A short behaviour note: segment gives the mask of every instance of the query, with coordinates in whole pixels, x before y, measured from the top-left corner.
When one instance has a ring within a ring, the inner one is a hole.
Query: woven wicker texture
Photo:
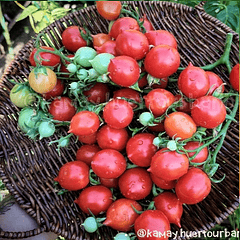
[[[61,158],[57,153],[55,144],[49,146],[47,142],[60,138],[57,134],[49,139],[34,141],[30,140],[19,131],[17,124],[19,109],[13,105],[9,99],[9,93],[13,85],[7,79],[23,82],[30,72],[28,57],[34,45],[31,39],[19,53],[6,71],[0,84],[0,141],[0,175],[9,191],[24,210],[37,221],[39,228],[28,232],[13,233],[0,231],[0,237],[16,239],[36,235],[44,231],[52,231],[66,238],[79,240],[98,239],[97,234],[87,234],[80,225],[86,217],[73,201],[78,197],[78,192],[69,192],[62,195],[57,195],[53,185],[53,178],[57,176],[59,169],[64,163],[75,160],[75,154],[81,143],[72,142],[69,148],[61,150]],[[164,29],[173,33],[177,40],[179,52],[181,56],[181,66],[186,67],[190,61],[197,66],[201,66],[217,61],[223,52],[227,32],[233,33],[233,42],[231,50],[231,64],[233,65],[239,62],[238,58],[239,52],[239,35],[214,18],[205,13],[201,5],[194,9],[183,5],[167,2],[149,1],[139,1],[137,2],[124,2],[131,6],[139,9],[141,16],[145,13],[156,29]],[[196,205],[184,206],[184,213],[181,221],[183,230],[194,231],[211,229],[216,223],[220,223],[238,207],[238,154],[239,146],[238,142],[239,130],[238,123],[232,123],[228,131],[223,145],[217,159],[221,166],[214,177],[219,180],[226,173],[226,179],[218,184],[213,184],[210,195],[202,202]],[[97,13],[94,5],[80,11],[72,13],[48,26],[44,31],[49,37],[57,48],[62,47],[61,34],[66,27],[72,25],[86,26],[94,34],[101,32],[107,32],[108,22]],[[226,91],[229,91],[228,74],[226,66],[219,66],[214,70],[226,84]],[[113,231],[109,228],[104,227],[100,229],[101,239],[112,239]],[[229,99],[226,105],[232,109],[234,104],[234,99]],[[62,135],[67,135],[67,129],[62,127]],[[219,143],[215,142],[210,148],[215,148]],[[177,231],[178,227],[172,226],[172,230]]]

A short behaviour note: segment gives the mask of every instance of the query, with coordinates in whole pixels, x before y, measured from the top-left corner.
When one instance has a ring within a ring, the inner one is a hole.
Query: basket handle
[[[204,8],[204,4],[205,6],[206,1],[202,1],[197,5],[195,6],[195,10],[196,9],[201,12],[205,12]]]

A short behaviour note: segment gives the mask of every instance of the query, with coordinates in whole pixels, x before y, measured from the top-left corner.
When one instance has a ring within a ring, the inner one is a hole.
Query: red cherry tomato
[[[128,56],[118,56],[112,59],[111,58],[108,68],[109,76],[112,81],[117,84],[123,87],[127,87],[131,86],[137,82],[139,78],[140,74],[140,69],[138,64],[136,60]]]
[[[226,108],[222,101],[219,99],[215,97],[211,96],[204,96],[195,100],[192,106],[191,115],[195,123],[199,126],[206,128],[212,129],[216,127],[222,123],[225,120],[226,116]]]
[[[62,95],[64,91],[64,85],[61,80],[57,79],[57,83],[56,85],[51,91],[44,94],[43,93],[43,97],[47,100],[51,99],[52,98],[57,97]]]
[[[146,32],[148,32],[154,30],[154,28],[151,22],[147,19],[146,14],[144,14],[143,18],[140,18],[140,21],[144,21],[143,24],[144,28],[145,26]]]
[[[107,187],[99,185],[95,186],[91,186],[86,188],[80,193],[78,198],[74,201],[80,208],[83,212],[88,214],[92,213],[96,216],[103,212],[107,211],[107,210],[111,204],[112,204],[113,200],[112,192]]]
[[[181,226],[180,222],[183,211],[183,206],[181,202],[180,202],[175,194],[171,192],[163,192],[153,199],[154,200],[154,204],[156,208],[156,209],[161,211],[165,214],[169,221],[169,222],[174,224],[181,228]]]
[[[175,180],[168,181],[158,177],[151,173],[150,172],[150,176],[154,184],[158,187],[162,189],[169,190],[169,189],[173,189],[175,186],[177,181]]]
[[[157,132],[164,132],[165,131],[164,127],[164,123],[163,122],[159,122],[157,123],[153,123],[157,125],[153,126],[148,126],[148,128],[150,131]]]
[[[177,70],[180,65],[180,56],[177,50],[174,48],[167,45],[159,45],[157,46],[152,48],[147,54],[144,61],[144,65],[147,72],[152,76],[156,78],[161,78],[168,77],[177,71]]]
[[[110,40],[106,42],[101,46],[99,47],[95,47],[96,50],[98,54],[103,53],[107,53],[111,54],[115,56],[117,56],[116,47],[116,41]]]
[[[70,121],[75,114],[76,113],[76,109],[73,105],[71,99],[67,97],[59,97],[61,98],[57,98],[52,101],[49,107],[49,112],[53,117],[54,120],[63,121]]]
[[[157,148],[154,144],[153,146],[153,141],[155,137],[153,134],[147,133],[138,133],[128,140],[126,148],[127,155],[130,161],[136,165],[140,166],[141,167],[146,167],[150,166],[150,163],[153,156],[156,152]]]
[[[108,20],[115,20],[120,15],[122,6],[120,1],[96,1],[96,5],[98,13],[104,18]]]
[[[89,167],[91,164],[91,162],[95,154],[101,150],[97,145],[83,145],[77,150],[76,157],[76,161],[80,161],[85,162]]]
[[[79,112],[73,116],[72,120],[71,120],[69,132],[74,134],[78,136],[89,135],[90,135],[96,132],[98,129],[100,125],[100,121],[98,116],[96,113],[89,111],[81,111]]]
[[[77,136],[79,141],[84,144],[93,144],[97,142],[97,132],[95,132],[89,135],[79,135]]]
[[[86,46],[87,46],[87,42],[82,38],[81,33],[81,28],[77,26],[70,26],[65,29],[62,34],[62,43],[65,47],[68,50],[72,52],[76,52],[79,48]]]
[[[195,132],[196,132],[197,128],[197,127],[194,121],[188,114],[181,112],[174,112],[166,116],[164,123],[164,128],[169,137],[179,138],[182,140],[192,137]]]
[[[165,89],[167,87],[168,83],[168,77],[163,78],[159,79],[160,80],[159,83],[156,83],[150,86],[154,89],[159,88]]]
[[[123,155],[119,152],[115,150],[111,149],[104,149],[95,154],[91,163],[91,166],[95,174],[100,177],[105,178],[118,178],[126,169],[126,161]]]
[[[103,117],[105,121],[110,127],[118,129],[127,127],[131,122],[133,118],[133,111],[131,105],[126,101],[122,99],[114,99],[107,103],[103,110]]]
[[[210,84],[208,76],[204,70],[198,67],[193,66],[190,62],[187,68],[184,69],[180,74],[178,80],[178,87],[181,92],[186,96],[189,98],[194,99],[201,97],[207,94],[208,91],[210,87]]]
[[[127,170],[120,176],[118,184],[119,184],[119,188],[123,196],[129,199],[135,200],[139,200],[143,199],[149,195],[152,189],[152,181],[148,172],[143,168],[136,167],[136,168],[129,169]]]
[[[147,74],[145,74],[142,78],[138,80],[138,82],[139,88],[143,88],[148,85],[147,76]]]
[[[207,76],[208,75],[210,86],[210,90],[208,94],[208,95],[212,95],[215,90],[219,87],[221,86],[221,92],[224,92],[224,87],[223,82],[219,76],[213,72],[209,71],[206,71]]]
[[[41,52],[39,53],[40,57],[38,56],[37,55],[37,59],[41,61],[41,65],[46,66],[48,66],[55,67],[59,65],[61,60],[60,61],[60,56],[57,55],[49,52]],[[34,59],[34,56],[38,49],[34,48],[29,57],[30,64],[35,67],[36,65],[36,63]],[[50,51],[54,51],[54,48],[46,46],[43,46],[39,48],[41,49],[50,50]],[[41,60],[42,59],[44,60]]]
[[[156,89],[152,90],[145,96],[144,97],[146,107],[151,110],[154,115],[156,116],[160,116],[165,113],[165,112],[170,105],[174,103],[175,99],[174,100],[174,95],[170,92],[164,89]]]
[[[58,175],[54,180],[55,181],[59,182],[62,188],[66,189],[70,191],[74,191],[79,190],[84,188],[88,185],[89,181],[89,168],[87,164],[83,162],[79,161],[72,161],[74,162],[69,162],[63,165],[60,169]]]
[[[125,128],[119,129],[114,129],[107,125],[105,125],[98,131],[97,136],[97,140],[98,144],[101,149],[114,149],[118,151],[122,151],[126,146],[128,139],[129,138],[127,130]]]
[[[176,49],[177,49],[177,42],[174,36],[174,35],[169,32],[165,30],[157,30],[153,31],[149,31],[145,33],[145,35],[147,38],[149,42],[149,45],[157,46],[160,45],[167,45],[172,47]]]
[[[150,172],[156,176],[168,181],[175,180],[184,175],[188,171],[189,163],[188,157],[184,154],[177,153],[176,151],[170,151],[166,148],[163,148],[154,155],[152,159],[150,167],[148,170]]]
[[[136,30],[126,30],[119,34],[116,40],[116,51],[118,55],[125,55],[133,58],[137,60],[141,60],[145,57],[149,50],[149,44],[147,39],[145,35],[142,33]]]
[[[189,169],[189,171],[179,179],[177,183],[175,188],[177,197],[182,203],[189,204],[196,204],[202,201],[203,199],[207,197],[211,190],[211,182],[207,174],[200,169],[196,168],[192,167],[194,168]]]
[[[133,227],[133,225],[138,216],[138,214],[134,211],[133,207],[139,211],[143,211],[141,206],[137,201],[129,199],[121,198],[112,203],[108,209],[106,215],[106,219],[103,223],[103,224],[112,228],[116,230],[125,232],[130,231]]]
[[[98,33],[100,34],[92,35],[93,41],[93,47],[96,48],[94,47],[99,47],[101,46],[106,42],[112,39],[111,38],[108,34],[102,33]]]
[[[105,178],[99,178],[101,184],[106,187],[111,188],[118,188],[118,178],[107,179]]]
[[[191,102],[187,102],[180,94],[178,94],[174,96],[175,98],[175,102],[179,101],[182,97],[181,103],[182,103],[182,106],[175,109],[180,112],[190,113],[191,111],[191,107],[192,103]]]
[[[231,86],[232,84],[233,89],[236,89],[234,90],[239,91],[239,63],[237,64],[232,68],[229,79]]]

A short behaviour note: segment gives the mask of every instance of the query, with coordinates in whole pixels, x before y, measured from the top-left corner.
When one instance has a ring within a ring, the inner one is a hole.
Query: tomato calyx
[[[87,46],[91,45],[89,44],[92,43],[93,37],[92,39],[92,35],[91,33],[86,26],[83,26],[83,29],[79,29],[81,37],[87,42]]]
[[[147,75],[147,79],[149,86],[152,86],[154,84],[160,84],[163,83],[161,82],[166,83],[166,80],[161,78],[157,78],[152,76],[149,74]]]
[[[70,143],[70,140],[73,135],[71,132],[70,134],[69,134],[65,136],[63,136],[56,140],[49,142],[49,145],[51,145],[55,143],[57,143],[57,147],[56,151],[58,152],[59,156],[61,155],[60,150],[62,148],[68,147]]]
[[[93,185],[98,185],[102,183],[99,181],[97,176],[92,169],[90,169],[89,174],[90,183]]]
[[[156,186],[156,184],[153,184],[152,191],[153,196],[155,197],[164,192],[164,190],[159,187]],[[153,202],[153,208],[154,206],[154,201],[151,202],[152,203]]]

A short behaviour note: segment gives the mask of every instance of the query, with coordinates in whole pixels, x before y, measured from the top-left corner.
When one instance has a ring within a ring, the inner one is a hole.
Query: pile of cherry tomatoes
[[[79,191],[79,197],[74,201],[84,213],[91,215],[83,224],[86,231],[93,232],[101,225],[108,226],[120,232],[113,239],[128,239],[136,237],[140,239],[162,239],[158,237],[146,238],[134,235],[132,229],[137,234],[139,229],[168,233],[171,223],[181,227],[181,218],[183,211],[183,204],[197,204],[208,196],[211,190],[211,181],[217,164],[212,161],[213,153],[208,149],[209,144],[222,135],[206,136],[206,130],[221,134],[228,113],[222,100],[225,96],[223,80],[212,71],[206,71],[190,63],[181,73],[177,72],[181,62],[176,38],[169,32],[164,30],[155,30],[145,15],[142,19],[119,15],[123,12],[121,2],[97,1],[97,10],[101,16],[110,21],[108,33],[90,34],[88,29],[75,26],[67,27],[62,34],[63,48],[59,50],[51,46],[40,46],[37,38],[35,48],[31,53],[29,59],[32,69],[26,83],[16,83],[10,94],[10,98],[15,105],[21,108],[18,121],[20,130],[32,138],[45,138],[57,133],[57,126],[67,125],[69,134],[55,141],[59,148],[69,146],[71,136],[77,136],[82,145],[77,152],[75,161],[64,164],[60,169],[58,176],[54,179],[64,189],[70,191]],[[231,71],[230,82],[235,90],[239,91],[239,63]],[[170,85],[178,85],[178,92],[172,91]],[[104,220],[97,217],[105,216]],[[238,94],[233,92],[233,96]]]

